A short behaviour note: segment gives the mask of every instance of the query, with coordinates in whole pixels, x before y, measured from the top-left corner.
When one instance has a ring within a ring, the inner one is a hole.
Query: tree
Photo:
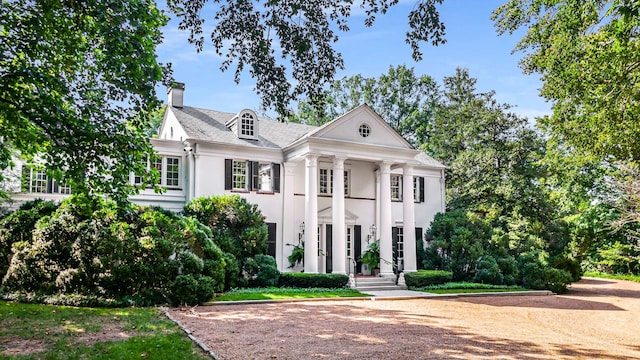
[[[153,173],[146,173],[146,158],[154,151],[144,135],[149,113],[159,105],[154,88],[163,75],[163,69],[155,59],[155,47],[161,40],[160,28],[167,22],[152,0],[112,1],[30,1],[13,0],[0,2],[0,119],[0,169],[11,167],[13,154],[30,161],[42,163],[48,170],[48,174],[60,182],[68,184],[75,193],[103,193],[123,202],[135,190],[128,180],[131,170],[144,177],[145,184],[154,184]]]
[[[439,90],[435,81],[428,75],[416,75],[413,68],[409,68],[404,65],[390,66],[387,74],[382,74],[377,78],[368,78],[358,75],[343,78],[337,81],[326,91],[324,107],[315,109],[309,102],[302,101],[298,103],[298,110],[297,121],[319,125],[331,120],[364,103],[368,104],[386,121],[407,140],[418,146],[425,141],[439,97]]]
[[[217,54],[225,58],[221,66],[221,71],[227,71],[235,62],[235,81],[239,82],[242,71],[248,66],[250,75],[256,80],[256,92],[261,95],[263,108],[274,108],[282,117],[291,114],[287,104],[304,94],[314,107],[322,107],[324,86],[332,83],[337,69],[343,69],[343,57],[332,46],[338,39],[337,31],[348,32],[348,20],[355,5],[352,0],[299,0],[277,1],[244,1],[209,1],[214,8],[214,14],[211,19],[214,24],[211,38]],[[412,47],[414,60],[421,60],[420,43],[429,41],[434,45],[444,43],[444,25],[440,20],[436,6],[444,0],[419,0],[408,15],[409,30],[405,41]],[[181,19],[179,27],[190,32],[189,40],[199,52],[204,46],[203,25],[205,20],[202,13],[207,1],[168,0],[169,9]],[[399,0],[388,0],[376,1],[362,0],[357,2],[367,15],[364,25],[371,26],[377,14],[385,14],[389,8],[397,4]]]
[[[552,134],[581,149],[604,158],[611,156],[619,160],[640,161],[640,124],[637,120],[640,113],[640,104],[637,85],[640,74],[640,5],[637,1],[617,0],[567,0],[559,1],[527,0],[510,0],[495,11],[493,17],[499,33],[512,33],[521,28],[528,30],[515,49],[526,53],[521,65],[525,73],[539,72],[543,83],[540,94],[553,103],[553,116],[542,118],[541,123],[550,129]]]
[[[506,211],[517,209],[527,212],[539,212],[546,206],[540,188],[536,186],[536,178],[542,174],[536,163],[542,155],[543,148],[541,139],[535,130],[529,127],[526,119],[509,112],[510,105],[498,103],[494,98],[494,92],[482,93],[478,92],[475,85],[477,80],[469,75],[468,70],[459,68],[453,76],[445,77],[442,98],[434,117],[434,123],[422,148],[447,166],[447,201],[451,207],[470,207],[476,210],[505,209]]]

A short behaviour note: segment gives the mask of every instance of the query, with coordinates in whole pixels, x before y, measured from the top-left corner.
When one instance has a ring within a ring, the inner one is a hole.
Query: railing
[[[350,277],[353,273],[354,285],[356,288],[357,286],[357,281],[356,274],[357,264],[356,260],[352,257],[347,257],[348,261],[349,261],[348,270],[348,274],[346,274]],[[353,262],[353,272],[350,270],[352,269],[351,266]]]

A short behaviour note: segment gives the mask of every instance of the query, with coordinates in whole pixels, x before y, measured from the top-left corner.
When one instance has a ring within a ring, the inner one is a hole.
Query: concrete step
[[[361,292],[365,293],[368,291],[381,291],[400,290],[407,290],[406,286],[389,285],[383,286],[370,286],[364,285],[362,286],[361,287],[359,283],[356,287],[357,290]]]
[[[401,290],[405,290],[408,288],[405,286],[399,286],[395,284],[395,277],[356,277],[356,289],[362,292],[371,291],[378,291]]]

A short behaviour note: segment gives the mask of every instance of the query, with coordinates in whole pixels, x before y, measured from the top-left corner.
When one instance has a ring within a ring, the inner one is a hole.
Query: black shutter
[[[233,164],[233,160],[231,159],[225,159],[225,190],[231,190],[233,187],[233,170],[232,168]]]
[[[421,202],[421,203],[425,201],[425,190],[424,177],[419,177],[419,202]]]
[[[259,190],[259,174],[260,166],[259,162],[251,161],[252,162],[248,162],[249,166],[249,170],[251,181],[250,180],[249,190],[253,190],[255,191]]]
[[[332,251],[333,253],[332,246],[332,225],[330,224],[326,224],[325,227],[325,245],[326,245],[324,250],[326,258],[326,273],[331,273],[332,271]]]
[[[266,223],[268,229],[267,248],[267,255],[273,256],[275,259],[276,255],[276,223]]]
[[[356,261],[356,266],[355,273],[357,274],[362,272],[361,268],[362,264],[360,261],[361,253],[362,252],[361,225],[355,225],[354,228],[354,253],[353,255]],[[353,265],[351,261],[350,266]]]
[[[418,270],[423,268],[424,257],[425,253],[424,252],[424,248],[423,235],[422,228],[417,227],[415,228],[416,250],[416,262],[417,268]]]
[[[277,193],[281,192],[280,191],[280,164],[273,164],[272,168],[273,170],[273,191]]]
[[[396,272],[398,259],[397,249],[398,243],[398,227],[392,227],[392,251],[393,257],[392,262],[394,269],[394,273]],[[384,262],[384,260],[388,261],[388,259],[383,259]]]

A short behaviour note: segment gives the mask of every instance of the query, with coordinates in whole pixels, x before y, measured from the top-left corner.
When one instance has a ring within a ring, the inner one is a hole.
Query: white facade
[[[436,213],[444,211],[444,166],[413,147],[399,135],[367,105],[362,105],[321,127],[279,122],[271,119],[258,118],[254,112],[246,109],[234,114],[182,106],[183,87],[169,91],[170,101],[158,138],[150,140],[163,160],[157,162],[167,191],[161,194],[148,190],[132,198],[135,203],[158,206],[177,211],[181,210],[186,202],[197,197],[224,194],[237,194],[258,205],[269,226],[269,253],[275,257],[280,271],[301,271],[302,267],[290,269],[287,258],[293,249],[291,245],[304,239],[305,249],[304,271],[308,273],[358,273],[366,270],[356,262],[372,240],[380,240],[380,275],[393,276],[393,262],[404,271],[416,271],[416,236],[422,237]]]

